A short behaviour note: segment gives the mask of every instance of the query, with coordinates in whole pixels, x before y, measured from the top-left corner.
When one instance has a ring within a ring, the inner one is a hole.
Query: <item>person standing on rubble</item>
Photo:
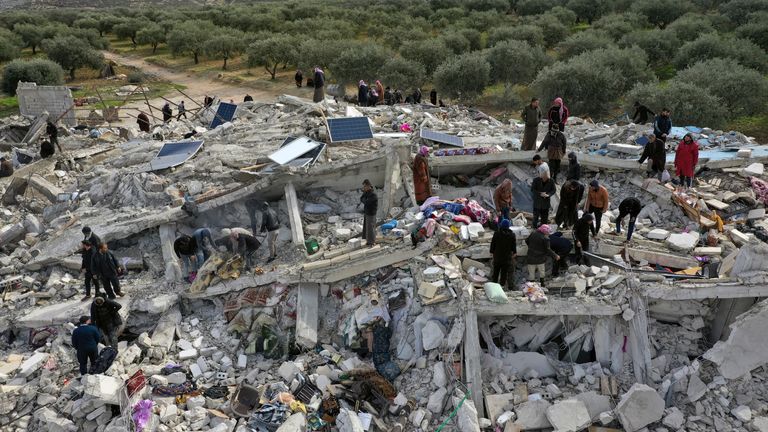
[[[214,100],[213,98],[207,95],[204,98],[204,107],[210,107],[212,104]]]
[[[49,141],[48,140],[44,140],[41,144],[40,150],[40,154],[41,158],[45,159],[55,154],[55,148],[53,144]]]
[[[324,90],[325,77],[324,72],[319,66],[315,66],[314,71],[313,83],[314,91],[313,98],[313,102],[318,103],[323,101],[325,97]]]
[[[52,122],[48,121],[46,125],[46,133],[49,137],[49,140],[53,146],[54,144],[61,152],[61,148],[58,141],[58,129],[56,125]]]
[[[505,179],[494,191],[493,199],[497,214],[500,220],[505,219],[510,219],[510,212],[512,211],[513,197],[513,182],[509,179]]]
[[[566,174],[566,180],[571,180],[580,181],[581,173],[581,167],[578,161],[576,153],[570,152],[568,155],[568,168]]]
[[[268,202],[265,201],[261,203],[261,218],[260,233],[266,233],[266,237],[270,253],[267,263],[269,263],[275,260],[277,256],[277,242],[280,226],[276,211],[270,207]]]
[[[378,198],[374,191],[372,184],[368,179],[365,179],[362,184],[363,193],[360,199],[364,209],[364,220],[362,238],[366,241],[366,245],[370,247],[374,246],[376,237],[375,226],[376,228],[376,216],[378,208]]]
[[[677,147],[674,164],[676,169],[676,173],[679,177],[681,186],[685,188],[689,188],[693,186],[693,178],[695,174],[695,169],[698,162],[699,154],[699,148],[698,144],[693,138],[691,134],[687,133]]]
[[[656,116],[653,125],[654,130],[653,133],[655,137],[665,143],[671,130],[672,126],[672,122],[670,116],[670,110],[667,108],[663,108],[660,113],[660,114]]]
[[[185,105],[183,99],[178,105],[178,110],[177,121],[181,119],[182,115],[186,120],[187,118]]]
[[[93,324],[100,330],[106,342],[106,346],[111,346],[116,349],[118,345],[117,333],[123,322],[119,312],[122,307],[122,305],[111,299],[106,299],[100,296],[95,298],[91,305],[90,311]]]
[[[101,340],[102,335],[97,326],[91,324],[91,318],[88,316],[81,316],[78,325],[73,331],[71,339],[72,346],[76,351],[80,375],[86,375],[88,371],[88,361],[92,368],[97,359],[98,355],[98,345]]]
[[[559,126],[555,123],[551,128],[543,140],[541,145],[536,152],[539,152],[546,148],[553,182],[557,183],[557,177],[559,173],[562,159],[566,151],[566,139],[564,134],[559,131]]]
[[[536,176],[541,176],[544,172],[549,176],[550,171],[549,166],[546,162],[545,163],[539,154],[535,154],[532,159],[532,163],[536,170]]]
[[[380,80],[376,80],[375,83],[375,88],[378,96],[378,100],[376,101],[377,105],[381,105],[381,104],[385,103],[385,90],[383,85]]]
[[[303,74],[301,70],[297,68],[294,78],[297,88],[301,88],[302,87],[303,79]]]
[[[101,240],[99,236],[95,234],[89,226],[84,226],[81,231],[84,236],[83,240],[91,244],[92,248],[94,252],[98,250],[100,243],[101,245]]]
[[[565,106],[562,98],[558,97],[554,101],[548,112],[549,129],[551,130],[554,125],[558,125],[558,130],[564,133],[567,120],[569,116],[569,109]]]
[[[550,228],[547,224],[539,226],[534,232],[530,234],[526,241],[528,248],[526,262],[527,260],[528,280],[532,282],[536,281],[536,274],[538,273],[542,287],[544,284],[546,259],[551,256],[555,261],[560,260],[560,257],[552,250],[549,237],[550,233]]]
[[[517,242],[515,233],[511,229],[511,223],[509,219],[505,218],[500,221],[498,230],[494,234],[490,246],[490,252],[493,257],[492,265],[493,267],[491,280],[499,284],[507,290],[511,290],[510,286],[514,283],[514,274]]]
[[[631,241],[631,238],[634,231],[637,218],[643,207],[639,199],[632,197],[628,197],[621,202],[619,206],[619,214],[616,220],[616,233],[621,234],[621,226],[624,218],[628,215],[630,216],[627,232],[627,242]]]
[[[593,223],[594,219],[594,215],[589,213],[584,213],[580,219],[576,223],[572,232],[575,244],[576,258],[578,263],[583,263],[588,264],[589,260],[583,256],[583,252],[589,252],[590,232],[593,238],[597,235],[597,230]]]
[[[250,94],[246,94],[244,98],[244,102],[253,102],[253,98]]]
[[[8,160],[4,157],[0,157],[0,178],[5,177],[9,177],[13,175],[14,171],[14,169],[12,161]]]
[[[635,101],[634,104],[635,112],[632,117],[632,121],[637,124],[642,125],[648,122],[649,116],[655,116],[655,113],[648,108],[644,105],[642,105],[639,101]]]
[[[430,102],[432,105],[437,106],[438,103],[437,92],[435,88],[433,88],[430,92]]]
[[[121,267],[113,253],[109,251],[106,243],[100,243],[98,252],[93,255],[91,267],[93,273],[101,279],[105,292],[110,299],[114,299],[116,295],[121,297],[125,294],[121,291],[118,276],[124,272],[124,268]]]
[[[148,117],[146,113],[142,111],[138,114],[137,119],[137,123],[141,132],[150,132],[150,122]]]
[[[524,151],[535,150],[538,133],[538,126],[542,118],[542,113],[539,104],[539,98],[532,98],[531,102],[521,111],[521,118],[525,125],[523,140],[521,149]]]
[[[567,270],[568,264],[568,260],[567,258],[572,248],[573,244],[572,242],[563,236],[561,232],[556,232],[549,236],[551,249],[561,258],[558,260],[553,260],[552,277],[558,277],[562,270]]]
[[[578,206],[583,197],[585,188],[581,183],[575,180],[568,180],[562,185],[560,193],[560,199],[556,213],[555,220],[556,224],[564,229],[568,229],[576,224],[578,217]]]
[[[420,205],[424,203],[432,194],[431,185],[431,181],[428,162],[429,148],[426,146],[421,146],[418,153],[414,158],[413,165],[413,178],[415,195],[417,204]]]
[[[358,106],[368,106],[368,87],[364,80],[360,80],[358,84]]]
[[[533,199],[533,227],[537,228],[540,224],[544,225],[548,224],[548,220],[551,203],[551,196],[556,194],[555,183],[549,177],[548,173],[545,172],[540,176],[534,179],[531,188]]]
[[[648,135],[648,142],[645,146],[642,155],[638,162],[641,164],[648,158],[650,162],[650,168],[648,171],[648,178],[655,177],[661,182],[666,162],[666,148],[665,143],[661,140],[656,138],[654,134]]]
[[[92,281],[95,289],[95,296],[99,296],[100,287],[98,278],[93,275],[92,265],[93,257],[96,251],[96,250],[89,241],[83,239],[82,244],[83,249],[81,250],[82,258],[80,273],[84,275],[85,290],[86,294],[82,299],[82,301],[88,301],[91,297],[91,283]]]
[[[173,115],[169,102],[166,102],[162,108],[163,119],[164,123],[167,123],[172,119]]]
[[[600,232],[602,216],[609,208],[609,194],[607,189],[599,184],[598,180],[592,180],[585,203],[584,210],[585,213],[590,213],[594,214],[595,218],[596,232]]]

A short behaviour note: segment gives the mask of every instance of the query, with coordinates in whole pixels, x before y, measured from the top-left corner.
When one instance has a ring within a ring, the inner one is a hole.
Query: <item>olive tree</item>
[[[526,41],[516,41],[512,40],[499,43],[487,50],[487,58],[491,68],[491,80],[495,82],[502,82],[508,84],[528,84],[535,78],[537,73],[545,66],[552,62],[541,47],[531,47]]]
[[[204,50],[207,56],[217,58],[223,59],[222,69],[227,70],[227,60],[242,53],[246,46],[244,41],[245,37],[243,32],[236,30],[230,30],[219,33],[214,36],[205,43]],[[291,39],[292,46],[284,59],[284,63],[295,61],[296,53],[295,45]],[[273,69],[271,75],[273,80],[275,70]]]
[[[573,34],[556,46],[560,59],[567,59],[581,54],[590,51],[603,48],[607,48],[615,46],[615,44],[608,34],[602,31],[589,30]]]
[[[768,81],[759,72],[721,58],[715,58],[699,62],[678,73],[674,81],[692,83],[706,90],[711,94],[722,100],[731,118],[746,115],[754,115],[764,112],[768,106]]]
[[[626,34],[619,42],[619,46],[624,47],[636,46],[642,49],[648,57],[651,64],[655,65],[659,65],[671,62],[674,59],[679,43],[674,33],[667,30],[653,29],[648,30],[639,30]]]
[[[399,52],[403,58],[414,61],[418,61],[424,65],[426,74],[430,75],[435,71],[437,67],[447,59],[452,53],[443,40],[436,38],[432,38],[426,40],[407,42],[401,46]]]
[[[136,40],[137,34],[140,30],[148,25],[149,21],[144,19],[131,18],[122,21],[113,26],[113,31],[118,38],[123,39],[130,39],[134,48],[138,45]]]
[[[211,36],[217,29],[213,24],[208,21],[200,20],[193,20],[181,23],[174,27],[169,33],[167,37],[167,44],[173,54],[176,55],[187,53],[192,55],[195,64],[199,64],[199,57],[204,51],[205,44]]]
[[[291,36],[283,34],[278,34],[270,38],[256,41],[247,48],[248,66],[263,66],[274,81],[278,66],[285,63],[295,62],[297,54],[295,39]]]
[[[69,71],[69,76],[74,81],[76,69],[86,67],[94,69],[98,69],[102,67],[104,58],[102,54],[91,46],[88,42],[73,35],[67,35],[65,36],[57,36],[52,39],[46,39],[43,43],[43,49],[49,58],[60,65],[65,70]]]
[[[433,81],[440,92],[445,94],[449,97],[461,100],[471,100],[481,95],[490,79],[490,65],[483,54],[478,52],[473,52],[450,58],[438,67],[433,76]]]
[[[48,59],[37,58],[30,60],[14,60],[5,65],[3,71],[1,88],[3,92],[9,95],[15,95],[18,82],[34,82],[40,85],[61,85],[63,82],[64,72],[60,65]]]
[[[675,63],[678,69],[683,69],[700,61],[717,58],[731,59],[743,65],[757,70],[764,73],[768,71],[768,54],[757,45],[749,40],[730,38],[725,38],[717,34],[704,34],[695,40],[682,45],[675,58]]]
[[[723,127],[727,118],[726,108],[722,100],[692,83],[673,80],[665,86],[654,83],[637,84],[628,94],[625,100],[629,101],[642,100],[648,106],[657,108],[666,107],[671,109],[673,118],[676,123],[698,125],[714,128]]]
[[[146,26],[137,32],[136,39],[139,44],[149,44],[152,48],[152,54],[155,54],[159,44],[166,42],[166,34],[162,27],[159,24],[151,23]]]
[[[393,57],[385,62],[380,71],[380,79],[394,88],[401,88],[418,87],[423,84],[426,75],[424,66],[419,62],[398,57]]]
[[[331,70],[338,83],[342,83],[357,82],[358,80],[377,76],[384,64],[392,57],[392,53],[383,46],[373,43],[365,43],[358,46],[352,46],[341,52],[331,64]]]

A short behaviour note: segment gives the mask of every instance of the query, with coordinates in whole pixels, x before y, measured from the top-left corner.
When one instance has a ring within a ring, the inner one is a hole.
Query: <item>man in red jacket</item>
[[[690,133],[685,135],[683,139],[679,144],[676,153],[674,165],[676,169],[676,173],[679,177],[681,185],[685,188],[692,187],[695,168],[698,162],[699,150],[698,144],[693,139]]]

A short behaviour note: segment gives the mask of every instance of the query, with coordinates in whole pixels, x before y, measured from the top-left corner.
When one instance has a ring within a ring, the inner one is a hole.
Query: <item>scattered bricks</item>
[[[185,360],[196,358],[198,355],[198,351],[194,348],[190,348],[192,349],[185,350],[178,353],[178,359],[182,361]]]
[[[119,404],[119,392],[123,385],[123,380],[114,377],[103,375],[86,375],[83,377],[84,393],[87,395],[103,403],[115,405]]]

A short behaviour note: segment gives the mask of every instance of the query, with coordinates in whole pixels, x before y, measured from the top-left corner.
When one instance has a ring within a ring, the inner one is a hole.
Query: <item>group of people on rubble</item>
[[[405,97],[402,90],[398,88],[393,89],[389,86],[384,86],[380,80],[375,80],[374,85],[369,85],[366,81],[361,79],[358,83],[357,104],[364,107],[370,107],[380,105],[392,105],[405,103],[410,104],[422,104],[422,90],[418,87]],[[430,91],[430,104],[444,106],[442,102],[437,100],[437,91],[434,89]]]

